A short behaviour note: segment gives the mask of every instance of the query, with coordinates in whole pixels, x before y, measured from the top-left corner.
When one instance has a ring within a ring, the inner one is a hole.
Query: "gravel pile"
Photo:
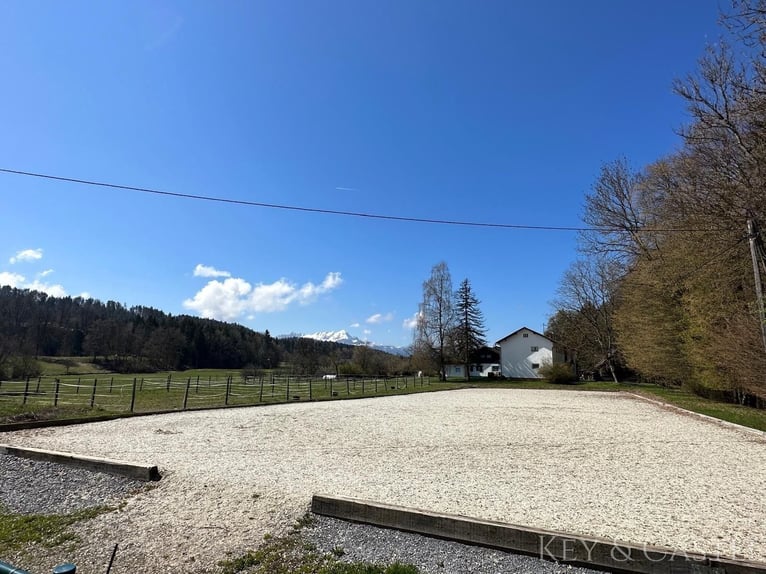
[[[415,534],[351,523],[319,516],[315,526],[305,529],[303,533],[304,539],[313,544],[320,552],[342,554],[341,560],[349,562],[363,561],[375,564],[390,564],[397,561],[417,566],[422,574],[504,574],[508,573],[527,574],[596,574],[594,570],[569,566],[522,555],[509,554],[505,552],[426,537]]]
[[[0,455],[0,506],[13,513],[22,514],[65,514],[102,505],[114,505],[145,487],[146,483],[131,479],[48,462],[38,461],[7,455]]]
[[[116,542],[120,549],[112,572],[214,572],[216,561],[257,548],[266,533],[279,537],[307,511],[312,493],[345,496],[527,526],[690,551],[718,553],[766,561],[766,442],[764,435],[686,415],[623,394],[477,389],[361,400],[293,404],[140,417],[75,426],[20,431],[2,436],[6,443],[159,465],[163,478],[155,487],[132,496],[120,512],[103,514],[76,527],[84,542],[68,557],[46,552],[23,564],[28,570],[46,571],[64,560],[75,562],[81,571],[103,571]]]

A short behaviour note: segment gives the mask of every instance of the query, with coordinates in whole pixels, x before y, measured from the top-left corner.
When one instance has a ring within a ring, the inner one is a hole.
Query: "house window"
[[[491,369],[493,372],[497,372],[500,371],[500,367],[497,365],[493,365],[491,368]]]
[[[540,367],[539,363],[532,363],[532,369],[538,369]]]
[[[531,346],[531,352],[536,352],[540,349],[539,348],[538,346]]]
[[[523,333],[522,337],[524,338],[528,338],[528,333]]]

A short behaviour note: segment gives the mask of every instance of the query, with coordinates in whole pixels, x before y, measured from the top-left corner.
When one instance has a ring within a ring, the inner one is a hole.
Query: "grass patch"
[[[682,408],[719,419],[766,432],[766,410],[757,409],[730,403],[724,403],[701,397],[688,390],[680,388],[670,388],[651,385],[635,385],[629,390],[648,397],[657,399]]]
[[[684,389],[660,387],[656,385],[594,381],[555,384],[541,380],[496,380],[473,377],[469,382],[455,379],[445,382],[416,378],[347,380],[342,377],[332,382],[316,379],[287,379],[286,375],[264,376],[262,386],[260,380],[243,382],[238,372],[225,369],[146,374],[99,374],[46,377],[25,381],[0,381],[0,423],[102,416],[129,412],[134,378],[136,382],[134,412],[141,413],[181,410],[185,402],[188,410],[229,406],[260,405],[312,400],[336,400],[473,388],[562,390],[569,391],[630,391],[656,398],[689,410],[766,432],[766,411],[704,398]],[[26,404],[22,404],[25,390],[27,394]],[[89,407],[93,398],[94,408]],[[61,384],[56,386],[56,377]]]
[[[419,570],[414,566],[397,562],[386,566],[367,563],[348,563],[337,560],[344,552],[319,554],[313,547],[303,542],[297,530],[283,537],[267,539],[259,549],[245,553],[241,556],[219,562],[220,574],[238,574],[242,573],[253,574],[418,574]]]
[[[114,507],[101,506],[63,515],[27,515],[10,513],[0,506],[0,548],[11,550],[17,550],[33,544],[37,544],[47,547],[55,547],[68,542],[77,542],[77,536],[69,530],[70,526],[78,522],[91,519],[101,514],[112,511]]]

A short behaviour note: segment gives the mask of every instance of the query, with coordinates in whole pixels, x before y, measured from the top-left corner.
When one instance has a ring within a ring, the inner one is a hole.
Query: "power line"
[[[511,224],[425,218],[336,210],[269,203],[167,191],[103,182],[16,170],[4,168],[0,168],[0,172],[10,174],[92,186],[178,198],[214,202],[236,205],[322,214],[382,220],[470,227],[549,231],[600,232],[631,232],[634,230],[618,230],[594,227],[585,227]],[[684,232],[706,232],[712,230],[698,229],[661,229],[647,228],[643,231]]]

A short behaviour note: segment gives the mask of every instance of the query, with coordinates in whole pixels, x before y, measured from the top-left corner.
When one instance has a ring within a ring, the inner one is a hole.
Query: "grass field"
[[[338,378],[330,381],[315,377],[289,376],[278,371],[264,371],[261,376],[243,381],[240,371],[207,369],[147,374],[119,375],[105,372],[87,361],[68,365],[44,361],[44,376],[28,381],[0,382],[0,423],[29,420],[92,417],[133,412],[138,413],[317,400],[332,400],[468,388],[533,389],[580,391],[629,391],[719,419],[766,431],[766,411],[704,398],[684,389],[642,384],[616,383],[605,381],[570,384],[553,384],[540,380],[518,381],[494,381],[483,379],[438,381],[433,378],[397,377]],[[62,374],[68,367],[70,375]]]

